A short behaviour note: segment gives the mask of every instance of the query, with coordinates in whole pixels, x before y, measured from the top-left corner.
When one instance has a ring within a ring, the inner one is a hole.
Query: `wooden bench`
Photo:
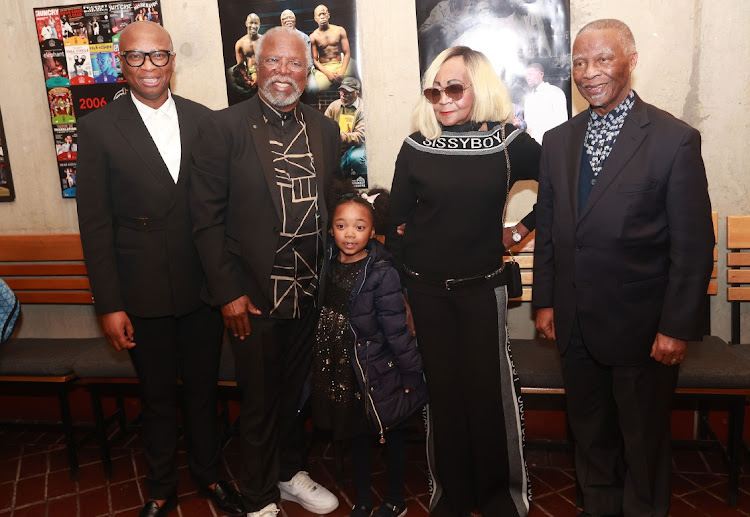
[[[35,304],[92,304],[92,302],[79,234],[60,234],[56,235],[10,235],[0,236],[0,275],[15,292],[22,305]],[[101,338],[12,338],[0,347],[0,383],[22,386],[53,386],[59,399],[60,421],[64,429],[71,477],[78,480],[79,470],[69,400],[69,386],[77,378],[73,365],[77,357],[91,349],[103,346],[106,342]]]
[[[736,345],[741,345],[741,303],[750,301],[750,216],[728,216],[727,221],[727,282],[728,286],[727,293],[727,298],[731,305],[731,344]],[[750,350],[750,345],[746,344],[741,346]]]
[[[729,433],[726,447],[722,449],[728,465],[729,476],[728,505],[734,508],[738,502],[739,476],[742,457],[742,434],[746,398],[750,393],[750,344],[745,355],[719,338],[707,335],[702,341],[689,343],[687,356],[681,365],[676,392],[676,399],[687,399],[695,403],[697,409],[702,409],[707,401],[720,401],[725,404],[729,415]],[[558,350],[555,342],[539,339],[514,339],[510,336],[514,365],[521,381],[522,393],[528,396],[559,396],[565,394]],[[531,288],[533,284],[533,268],[534,232],[510,250],[519,264],[522,272],[523,294],[510,302],[531,302]],[[718,294],[717,268],[718,250],[714,248],[714,267],[707,291],[707,297]],[[701,435],[711,434],[706,411],[701,411]],[[715,211],[712,215],[714,225],[715,243],[718,235],[718,217]],[[750,231],[748,231],[744,243],[750,249]],[[744,259],[745,265],[750,265],[750,252]],[[750,282],[750,271],[745,271],[745,281]],[[709,329],[707,314],[707,334]],[[744,294],[750,297],[750,291]]]

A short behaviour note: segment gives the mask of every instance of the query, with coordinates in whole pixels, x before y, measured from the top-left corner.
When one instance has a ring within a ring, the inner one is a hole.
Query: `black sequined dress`
[[[316,340],[312,368],[311,403],[314,424],[319,428],[333,430],[334,439],[346,439],[370,432],[365,414],[365,408],[352,364],[353,333],[349,324],[349,298],[362,265],[362,260],[344,265],[336,259],[331,262],[331,269],[327,277],[325,296],[316,333]]]

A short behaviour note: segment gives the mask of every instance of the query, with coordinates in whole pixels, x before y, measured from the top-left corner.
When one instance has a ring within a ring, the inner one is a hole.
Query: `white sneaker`
[[[275,503],[271,503],[260,510],[256,512],[251,512],[247,514],[247,517],[275,517],[280,511],[280,510]]]
[[[281,499],[298,503],[304,508],[309,511],[318,514],[327,514],[334,511],[338,507],[339,502],[336,496],[324,487],[313,481],[307,472],[303,471],[299,471],[292,479],[286,482],[280,481],[278,485],[281,495]]]

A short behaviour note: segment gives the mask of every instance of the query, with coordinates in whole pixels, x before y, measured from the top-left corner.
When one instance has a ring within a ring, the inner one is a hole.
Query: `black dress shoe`
[[[200,490],[203,496],[211,500],[215,507],[226,515],[235,516],[244,516],[246,512],[240,493],[229,483],[224,481],[218,481],[213,489],[207,487]]]
[[[165,516],[174,509],[177,507],[177,496],[173,495],[167,498],[161,507],[154,500],[147,501],[143,508],[139,514],[139,517],[161,517]]]

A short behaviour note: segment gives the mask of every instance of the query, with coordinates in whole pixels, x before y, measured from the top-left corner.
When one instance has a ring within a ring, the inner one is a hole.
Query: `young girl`
[[[422,372],[422,362],[415,340],[406,324],[406,311],[399,276],[388,260],[388,254],[375,236],[375,221],[388,213],[388,193],[379,188],[364,197],[351,193],[340,196],[333,209],[331,234],[334,238],[327,251],[327,277],[323,284],[323,305],[317,331],[313,363],[312,396],[313,420],[319,428],[332,429],[334,439],[350,439],[356,498],[351,517],[368,517],[373,513],[370,486],[370,450],[373,429],[386,446],[388,483],[382,504],[374,515],[378,517],[399,517],[406,514],[403,489],[405,464],[405,432],[397,426],[427,402],[427,391]]]

